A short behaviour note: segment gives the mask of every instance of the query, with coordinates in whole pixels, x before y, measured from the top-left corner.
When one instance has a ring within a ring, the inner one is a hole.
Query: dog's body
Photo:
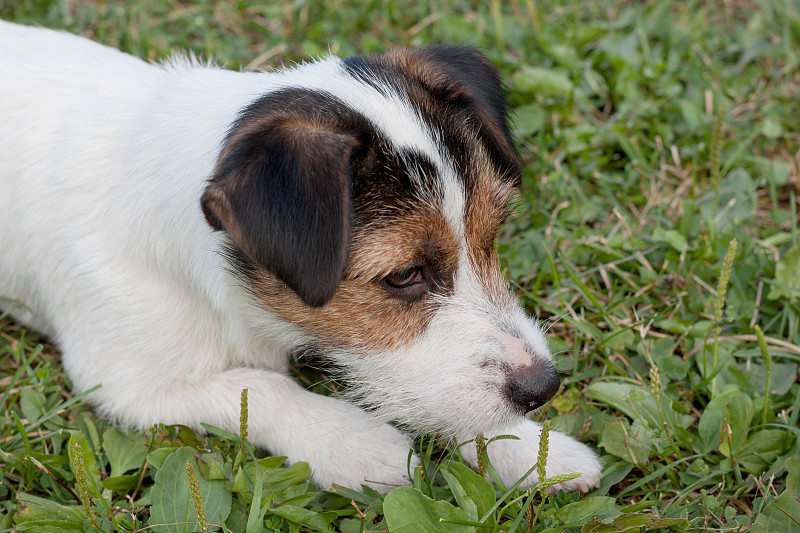
[[[501,278],[492,243],[520,171],[506,125],[506,111],[496,73],[484,57],[471,49],[438,47],[396,52],[375,58],[330,58],[277,73],[232,72],[186,59],[156,66],[73,35],[0,22],[0,299],[0,308],[61,344],[65,368],[79,391],[103,384],[90,398],[100,412],[129,426],[145,428],[154,423],[211,424],[234,431],[238,428],[240,390],[249,389],[250,441],[275,453],[311,463],[317,484],[373,485],[384,489],[407,482],[408,438],[385,421],[395,419],[415,431],[433,431],[461,440],[509,431],[521,441],[497,441],[488,450],[505,482],[514,482],[536,462],[539,426],[522,415],[546,401],[559,385],[542,332],[521,310]],[[305,351],[321,353],[340,367],[366,411],[343,400],[309,393],[286,375],[289,355]],[[597,458],[585,445],[552,432],[547,475],[579,471],[584,475],[562,487],[587,490],[600,482]],[[464,455],[474,463],[474,449],[465,446]]]

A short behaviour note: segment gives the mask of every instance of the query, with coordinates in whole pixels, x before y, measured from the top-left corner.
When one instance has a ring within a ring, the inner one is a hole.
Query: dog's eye
[[[409,268],[394,272],[385,277],[384,280],[389,286],[400,289],[409,287],[416,284],[424,282],[424,278],[420,267],[411,267]]]

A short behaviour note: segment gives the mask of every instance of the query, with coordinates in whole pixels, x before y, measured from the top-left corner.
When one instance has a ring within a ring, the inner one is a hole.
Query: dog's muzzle
[[[559,388],[560,380],[557,372],[552,364],[548,362],[543,362],[519,370],[510,376],[508,386],[510,398],[513,403],[522,408],[525,413],[537,409],[542,406],[555,395]]]

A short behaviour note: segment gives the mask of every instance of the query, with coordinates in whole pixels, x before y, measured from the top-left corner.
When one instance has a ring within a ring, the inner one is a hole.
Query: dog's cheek
[[[408,347],[425,331],[434,307],[424,300],[408,303],[390,296],[386,290],[377,283],[359,280],[348,280],[343,282],[330,304],[314,313],[314,328],[324,338],[338,339],[342,343],[355,348],[366,348],[371,351]]]
[[[343,280],[330,303],[320,308],[313,308],[306,305],[277,279],[265,274],[253,282],[254,292],[264,307],[286,321],[298,325],[316,338],[322,346],[351,348],[360,353],[367,353],[381,350],[402,348],[411,344],[424,332],[435,307],[424,300],[412,303],[407,303],[391,297],[386,290],[377,283],[361,280]]]

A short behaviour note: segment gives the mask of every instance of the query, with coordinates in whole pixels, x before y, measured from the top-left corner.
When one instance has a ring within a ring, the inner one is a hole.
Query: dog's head
[[[279,86],[244,109],[229,133],[201,203],[210,226],[227,232],[234,246],[231,255],[234,268],[266,310],[300,327],[335,361],[346,367],[358,398],[377,411],[419,430],[434,431],[462,438],[501,428],[546,401],[556,392],[559,382],[541,329],[522,312],[501,274],[493,242],[520,179],[520,165],[508,130],[506,106],[499,77],[493,65],[478,51],[460,47],[429,47],[391,52],[374,58],[327,59],[280,74]]]

